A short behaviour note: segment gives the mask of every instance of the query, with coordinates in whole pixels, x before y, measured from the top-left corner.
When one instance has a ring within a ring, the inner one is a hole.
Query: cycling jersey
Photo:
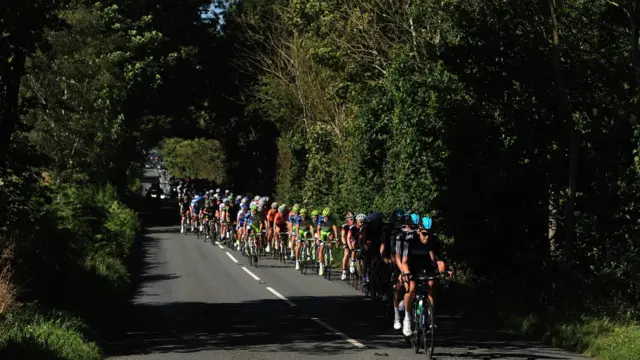
[[[267,217],[269,224],[270,227],[271,225],[275,219],[276,215],[279,212],[275,209],[270,209],[267,214]]]
[[[239,207],[236,205],[231,205],[227,210],[228,214],[229,218],[228,216],[229,221],[232,221],[237,220],[237,215],[239,211]]]
[[[437,268],[433,258],[432,260],[430,253],[433,252],[436,261],[438,259],[438,255],[440,251],[441,245],[439,239],[433,235],[430,235],[426,244],[422,243],[420,240],[420,236],[416,231],[409,244],[409,248],[408,257],[411,273],[415,275],[424,272],[435,272]]]
[[[396,253],[406,258],[408,254],[409,244],[408,240],[412,240],[412,237],[407,238],[408,230],[405,228],[398,228],[395,237],[395,245]]]
[[[258,211],[254,212],[250,212],[248,217],[247,218],[246,225],[247,229],[252,229],[256,232],[260,230],[260,225],[263,220],[262,215],[262,213]]]
[[[320,227],[320,233],[322,242],[323,241],[328,240],[329,237],[332,232],[333,226],[333,225],[329,217],[323,217],[318,223]]]
[[[194,214],[197,215],[199,214],[202,208],[203,204],[203,203],[202,199],[196,200],[195,197],[191,202],[190,204],[192,208],[193,206],[194,212]]]
[[[241,209],[240,209],[238,213],[236,218],[237,220],[238,229],[239,229],[245,226],[246,214],[245,210]]]
[[[355,224],[351,224],[353,225],[349,225],[348,230],[351,234],[350,242],[353,244],[359,241],[360,227],[359,227]]]
[[[219,217],[221,221],[225,221],[227,219],[226,215],[228,215],[228,211],[227,208],[224,203],[221,203],[219,206]]]
[[[308,218],[309,217],[303,219],[302,216],[298,216],[295,223],[296,227],[303,238],[305,234],[310,234],[312,233],[308,230],[313,226],[313,224],[312,220]]]
[[[274,221],[276,224],[276,226],[278,226],[282,228],[286,225],[286,217],[282,214],[279,211],[275,216]],[[281,230],[282,232],[282,229]]]

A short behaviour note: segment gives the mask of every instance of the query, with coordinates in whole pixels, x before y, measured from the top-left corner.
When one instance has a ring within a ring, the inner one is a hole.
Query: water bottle
[[[418,315],[422,314],[423,308],[423,301],[422,299],[418,302],[417,311],[416,309],[416,314]]]

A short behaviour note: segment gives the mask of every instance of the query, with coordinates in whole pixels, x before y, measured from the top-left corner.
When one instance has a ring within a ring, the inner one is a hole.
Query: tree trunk
[[[26,55],[21,47],[15,46],[5,43],[0,50],[0,61],[2,61],[0,71],[0,176],[5,175],[6,171],[8,151],[12,136],[16,129],[19,122],[19,116],[18,112],[19,104],[19,94],[21,78],[25,68]]]
[[[564,256],[565,260],[569,260],[573,257],[574,245],[574,207],[577,182],[578,165],[579,145],[572,114],[568,91],[562,74],[561,55],[562,51],[561,47],[559,26],[557,17],[555,0],[548,0],[552,27],[552,41],[551,54],[556,86],[560,103],[560,108],[559,117],[565,124],[569,138],[569,178],[567,192],[567,198],[565,203],[563,228],[565,244],[564,245]],[[570,262],[565,261],[566,265]]]

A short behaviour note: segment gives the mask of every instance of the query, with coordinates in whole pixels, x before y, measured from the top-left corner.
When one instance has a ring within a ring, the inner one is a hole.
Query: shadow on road
[[[128,355],[162,353],[187,353],[211,350],[244,350],[266,352],[291,352],[304,354],[327,355],[352,352],[359,350],[310,319],[315,316],[372,349],[402,348],[411,351],[400,334],[391,329],[391,324],[387,319],[376,315],[380,312],[372,302],[365,301],[360,297],[347,296],[343,297],[294,297],[289,299],[298,306],[292,309],[285,301],[277,299],[235,303],[219,303],[187,302],[132,305],[126,317],[131,320],[120,338],[112,340],[108,355]],[[436,357],[451,357],[488,359],[501,357],[531,359],[569,359],[555,354],[545,354],[545,349],[537,346],[535,351],[525,344],[514,342],[508,337],[496,338],[496,334],[464,328],[453,321],[438,319],[439,329]]]

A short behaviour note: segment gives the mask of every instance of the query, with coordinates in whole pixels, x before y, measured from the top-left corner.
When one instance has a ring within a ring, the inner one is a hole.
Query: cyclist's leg
[[[411,327],[412,314],[413,304],[415,298],[416,292],[416,285],[415,280],[412,279],[412,275],[410,273],[408,276],[408,285],[409,289],[405,295],[404,299],[405,301],[405,316],[403,324],[403,332],[405,336],[409,336],[412,332]]]
[[[351,256],[350,257],[350,252],[349,247],[345,240],[343,244],[344,251],[344,255],[342,261],[342,280],[346,280],[347,265]]]

